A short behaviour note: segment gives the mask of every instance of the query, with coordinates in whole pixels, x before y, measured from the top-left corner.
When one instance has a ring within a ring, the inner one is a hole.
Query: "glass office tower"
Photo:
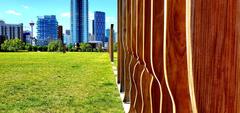
[[[42,45],[48,45],[49,42],[53,40],[56,40],[58,35],[58,23],[55,15],[46,15],[42,17],[39,16],[38,18],[37,25],[37,41],[38,45],[44,46]]]
[[[104,12],[96,11],[94,14],[94,34],[96,41],[100,41],[104,42],[105,40],[105,14]]]
[[[74,44],[84,42],[84,43],[88,42],[88,0],[71,0],[71,29],[72,43]]]

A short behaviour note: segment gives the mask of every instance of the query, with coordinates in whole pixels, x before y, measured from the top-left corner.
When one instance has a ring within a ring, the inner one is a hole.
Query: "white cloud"
[[[17,16],[21,16],[21,13],[17,12],[14,10],[8,10],[4,13]]]
[[[70,17],[70,12],[63,12],[62,14],[61,12],[61,17]]]
[[[25,9],[29,9],[29,6],[25,5],[23,5],[21,6]]]

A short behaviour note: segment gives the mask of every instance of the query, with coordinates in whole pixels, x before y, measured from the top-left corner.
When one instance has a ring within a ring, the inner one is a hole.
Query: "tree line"
[[[66,51],[71,52],[103,52],[102,45],[100,47],[94,48],[93,48],[91,44],[87,43],[81,43],[75,46],[73,44],[69,44],[67,47],[65,44],[63,44],[61,40],[56,40],[52,41],[46,46],[33,46],[30,44],[23,42],[19,39],[13,39],[7,40],[2,37],[0,37],[0,50],[3,52],[11,52],[26,51],[30,51],[34,52],[38,51],[45,52],[62,52]],[[114,48],[115,52],[117,49],[117,44],[113,44],[115,45]]]

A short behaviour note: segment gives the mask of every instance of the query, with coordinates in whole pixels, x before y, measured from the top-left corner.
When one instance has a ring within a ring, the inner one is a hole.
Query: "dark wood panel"
[[[152,7],[153,7],[152,18],[152,42],[152,61],[153,71],[155,78],[153,82],[152,93],[153,111],[154,113],[158,113],[162,111],[162,113],[172,113],[173,111],[171,97],[169,91],[168,92],[166,81],[164,75],[164,63],[163,58],[164,58],[163,54],[164,30],[164,1],[162,0],[153,0]]]
[[[143,49],[144,47],[143,56],[143,62],[145,67],[144,71],[142,75],[142,81],[141,79],[142,87],[143,105],[142,109],[142,113],[151,113],[152,111],[152,104],[151,93],[151,89],[153,77],[152,72],[150,55],[151,45],[151,40],[150,42],[151,34],[151,1],[149,0],[143,0]]]
[[[129,70],[129,66],[131,58],[130,45],[130,32],[131,18],[130,14],[131,12],[130,7],[131,9],[131,1],[127,0],[125,2],[125,6],[126,4],[125,9],[126,7],[125,11],[125,23],[126,31],[124,35],[125,35],[125,41],[124,39],[125,47],[125,74],[124,74],[126,79],[125,82],[125,91],[124,100],[122,100],[126,103],[129,103],[130,101],[130,81]]]
[[[120,67],[120,61],[119,63],[120,59],[121,52],[120,54],[121,49],[120,44],[121,46],[120,41],[121,43],[120,39],[121,40],[120,36],[121,38],[120,28],[121,30],[120,23],[120,9],[119,11],[120,7],[120,0],[118,0],[118,24],[117,22],[118,26],[117,25],[118,29],[118,34],[117,35],[118,39],[117,37],[118,43],[117,42],[118,46],[118,48],[117,52],[118,50],[117,54],[118,58],[117,56],[118,59],[116,60],[118,61],[117,70],[118,74],[117,72],[117,83],[120,83],[121,79],[120,81],[121,77],[120,74],[121,76],[120,72],[121,74]]]
[[[119,39],[120,37],[119,42],[120,47],[119,45],[120,50],[119,53],[120,54],[119,57],[119,66],[120,64],[119,68],[120,84],[120,92],[123,92],[124,90],[124,56],[123,43],[122,39],[123,37],[123,33],[122,20],[123,22],[122,18],[122,14],[123,10],[122,0],[119,0],[119,18],[120,18],[118,23],[119,23],[120,28],[119,31]]]
[[[130,65],[130,75],[131,79],[129,80],[131,80],[130,95],[130,111],[128,112],[133,113],[137,112],[136,111],[134,104],[135,103],[136,93],[137,92],[136,85],[133,74],[134,74],[135,66],[137,63],[137,57],[136,53],[137,55],[136,46],[136,0],[131,0],[132,4],[131,2],[131,45],[132,57],[132,61]]]
[[[143,57],[143,0],[137,0],[136,9],[137,16],[136,20],[137,24],[136,30],[137,34],[137,41],[136,45],[137,49],[138,63],[136,66],[135,72],[134,74],[134,78],[137,88],[136,86],[137,90],[136,97],[135,106],[137,113],[140,113],[142,110],[143,99],[142,95],[142,91],[141,88],[142,90],[141,84],[142,76],[144,68]]]
[[[172,97],[173,95],[176,111],[178,113],[191,113],[192,111],[189,89],[187,67],[187,63],[186,42],[186,2],[181,0],[168,0],[167,5],[167,12],[166,16],[167,21],[166,26],[166,56],[166,65],[169,88],[171,89]],[[173,105],[169,104],[168,108],[170,109]]]
[[[237,107],[239,107],[238,101],[239,95],[239,86],[237,85],[239,81],[238,77],[240,73],[235,73],[240,71],[237,70],[237,60],[239,56],[239,50],[238,41],[239,37],[235,36],[238,31],[236,25],[239,20],[236,20],[236,15],[240,12],[236,10],[239,5],[238,0],[191,0],[191,12],[192,16],[191,25],[192,25],[191,32],[192,47],[193,73],[194,82],[196,98],[197,107],[199,113],[237,113]]]

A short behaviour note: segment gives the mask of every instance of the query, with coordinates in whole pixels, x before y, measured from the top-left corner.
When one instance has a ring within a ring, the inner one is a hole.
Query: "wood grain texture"
[[[155,78],[153,81],[152,92],[153,112],[156,113],[162,112],[163,113],[171,113],[173,112],[172,107],[173,106],[172,103],[170,95],[168,91],[166,81],[164,75],[164,63],[163,58],[164,58],[163,54],[164,30],[164,1],[162,0],[153,0],[152,3],[152,43],[152,60],[152,66]]]
[[[125,84],[124,79],[124,57],[123,42],[122,40],[123,36],[123,29],[122,25],[123,27],[122,17],[123,13],[122,15],[123,11],[123,5],[122,5],[123,3],[122,2],[124,1],[120,0],[119,0],[119,18],[120,18],[118,23],[119,23],[120,28],[119,31],[119,35],[120,33],[119,38],[120,38],[119,41],[119,46],[120,44],[119,49],[120,47],[119,55],[120,53],[119,58],[119,62],[120,66],[119,68],[120,72],[119,70],[120,82],[120,92],[123,92],[124,90],[124,82]]]
[[[126,7],[125,11],[125,19],[124,17],[126,24],[125,22],[126,30],[126,31],[124,35],[125,35],[125,42],[124,40],[125,46],[125,68],[124,66],[125,70],[125,79],[126,77],[125,86],[125,91],[124,100],[122,100],[126,103],[129,103],[130,101],[130,81],[129,70],[129,66],[131,58],[130,45],[130,32],[131,18],[130,14],[131,12],[130,7],[131,9],[131,1],[127,0],[125,2],[125,6],[126,4],[125,9]]]
[[[121,52],[120,54],[121,50],[121,43],[120,45],[121,41],[121,35],[120,28],[121,30],[120,23],[121,19],[120,18],[120,0],[117,1],[118,3],[117,7],[118,5],[118,21],[117,25],[118,29],[118,35],[117,33],[118,39],[117,37],[118,42],[117,45],[118,47],[117,52],[118,50],[117,54],[118,58],[117,56],[118,60],[116,61],[118,61],[117,66],[117,73],[118,71],[117,76],[117,83],[120,83],[121,79],[120,63],[121,60],[120,59]]]
[[[143,49],[144,47],[143,56],[143,62],[145,67],[144,71],[142,75],[142,92],[143,100],[142,113],[151,113],[152,111],[152,107],[151,90],[152,82],[153,78],[150,59],[151,41],[150,42],[151,35],[150,30],[151,32],[151,1],[149,0],[143,0]]]
[[[137,25],[136,29],[137,33],[137,43],[136,45],[137,49],[138,63],[136,67],[135,72],[134,78],[137,88],[137,93],[136,97],[135,106],[137,113],[141,113],[143,104],[143,100],[141,88],[141,81],[144,68],[143,59],[143,50],[144,52],[143,47],[143,0],[138,0],[136,5],[137,5],[136,9],[137,17],[136,15],[137,19],[136,18]]]
[[[137,90],[136,88],[136,84],[134,78],[134,74],[135,66],[137,63],[137,55],[136,42],[137,44],[136,29],[136,1],[138,0],[130,0],[132,1],[131,6],[132,6],[131,9],[131,17],[132,15],[131,20],[132,20],[131,25],[131,32],[132,32],[131,36],[132,42],[131,46],[132,52],[132,61],[130,67],[130,73],[131,81],[130,94],[131,92],[130,97],[130,111],[128,112],[132,113],[136,113],[135,104],[134,106],[136,95]]]
[[[192,113],[192,110],[188,82],[187,63],[186,42],[186,8],[185,6],[186,2],[181,0],[168,0],[167,3],[167,12],[166,16],[167,21],[166,26],[167,24],[166,31],[166,64],[168,80],[169,86],[171,90],[174,100],[176,108],[176,113]],[[166,104],[169,105],[167,108],[172,108],[171,104]]]
[[[236,26],[239,21],[236,16],[239,11],[237,11],[239,4],[238,0],[221,0],[223,1],[215,0],[192,0],[191,3],[192,6],[191,9],[192,18],[191,23],[192,28],[191,29],[192,51],[193,69],[194,82],[196,98],[197,107],[199,113],[239,113],[238,109],[239,105],[239,88],[238,84],[239,80],[239,70],[237,69],[239,62],[238,63],[239,55],[239,38],[236,34],[240,32],[238,27]]]

